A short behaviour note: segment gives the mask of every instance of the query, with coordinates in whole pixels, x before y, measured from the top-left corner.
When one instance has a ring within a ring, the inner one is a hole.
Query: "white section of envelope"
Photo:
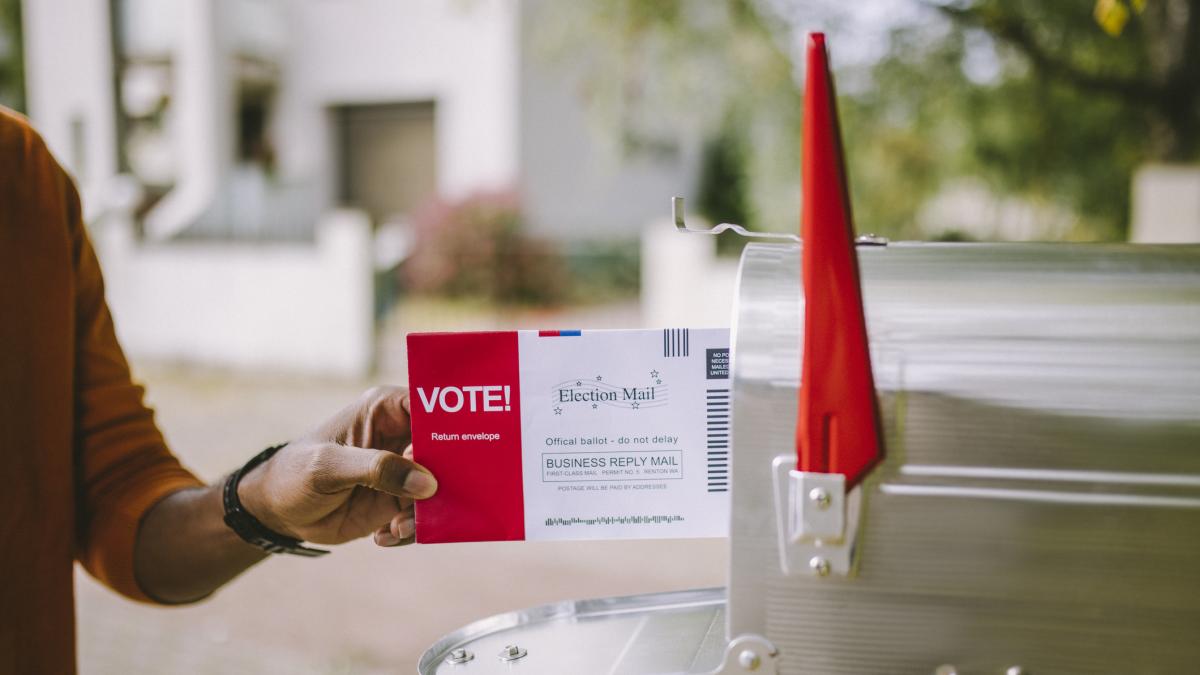
[[[728,404],[723,402],[725,421],[709,419],[711,391],[728,393],[728,331],[723,329],[583,331],[581,335],[541,336],[535,331],[521,331],[519,337],[525,524],[526,540],[710,537],[728,535],[729,507],[725,465],[710,463],[710,454],[728,456],[727,439],[721,452],[711,453],[713,424],[727,424]]]

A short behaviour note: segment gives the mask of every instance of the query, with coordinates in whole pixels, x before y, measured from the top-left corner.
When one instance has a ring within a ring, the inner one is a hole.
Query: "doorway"
[[[340,176],[339,199],[342,204],[365,210],[376,224],[405,219],[436,194],[435,104],[431,101],[340,106],[336,110],[340,158]]]

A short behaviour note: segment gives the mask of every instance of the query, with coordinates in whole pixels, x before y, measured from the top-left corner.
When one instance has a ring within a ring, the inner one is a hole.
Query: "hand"
[[[376,387],[363,394],[359,400],[310,433],[290,442],[269,460],[242,478],[237,492],[245,508],[265,526],[281,534],[317,544],[338,544],[373,533],[376,545],[389,546],[411,543],[414,537],[413,500],[427,498],[436,491],[437,482],[428,471],[411,460],[408,389],[402,387]]]

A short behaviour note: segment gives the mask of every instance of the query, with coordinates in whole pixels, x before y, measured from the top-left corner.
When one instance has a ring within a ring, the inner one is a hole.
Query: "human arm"
[[[269,529],[284,535],[319,544],[337,544],[373,533],[376,544],[388,546],[410,543],[414,534],[412,500],[429,496],[437,486],[432,476],[400,453],[409,443],[407,390],[396,387],[373,388],[319,428],[287,444],[276,455],[243,477],[237,490],[244,507]],[[263,551],[243,541],[223,523],[221,484],[175,492],[154,506],[143,519],[135,551],[135,569],[140,588],[153,598],[170,603],[188,602],[204,597],[264,557]]]
[[[62,392],[74,399],[72,418],[74,494],[47,495],[75,503],[75,555],[94,577],[124,595],[141,601],[186,602],[203,597],[263,557],[258,549],[245,543],[224,524],[221,485],[205,486],[170,454],[125,360],[105,298],[99,265],[82,222],[77,192],[68,177],[54,164],[55,201],[61,202],[73,267],[74,311],[62,313],[75,338],[73,391]],[[435,484],[404,486],[409,476],[427,475],[401,454],[408,442],[407,398],[403,389],[375,389],[317,429],[290,442],[270,460],[245,476],[238,492],[246,510],[276,532],[319,543],[338,543],[376,531],[377,544],[395,544],[412,537],[411,497],[431,494]]]

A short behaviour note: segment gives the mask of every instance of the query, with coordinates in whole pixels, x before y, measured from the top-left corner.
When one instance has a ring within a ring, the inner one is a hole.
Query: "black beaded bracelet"
[[[224,522],[245,541],[270,553],[284,553],[309,557],[317,557],[329,554],[328,550],[303,546],[302,541],[273,531],[264,525],[244,508],[237,494],[237,490],[241,477],[269,459],[287,443],[267,448],[254,457],[228,477],[223,489]]]

